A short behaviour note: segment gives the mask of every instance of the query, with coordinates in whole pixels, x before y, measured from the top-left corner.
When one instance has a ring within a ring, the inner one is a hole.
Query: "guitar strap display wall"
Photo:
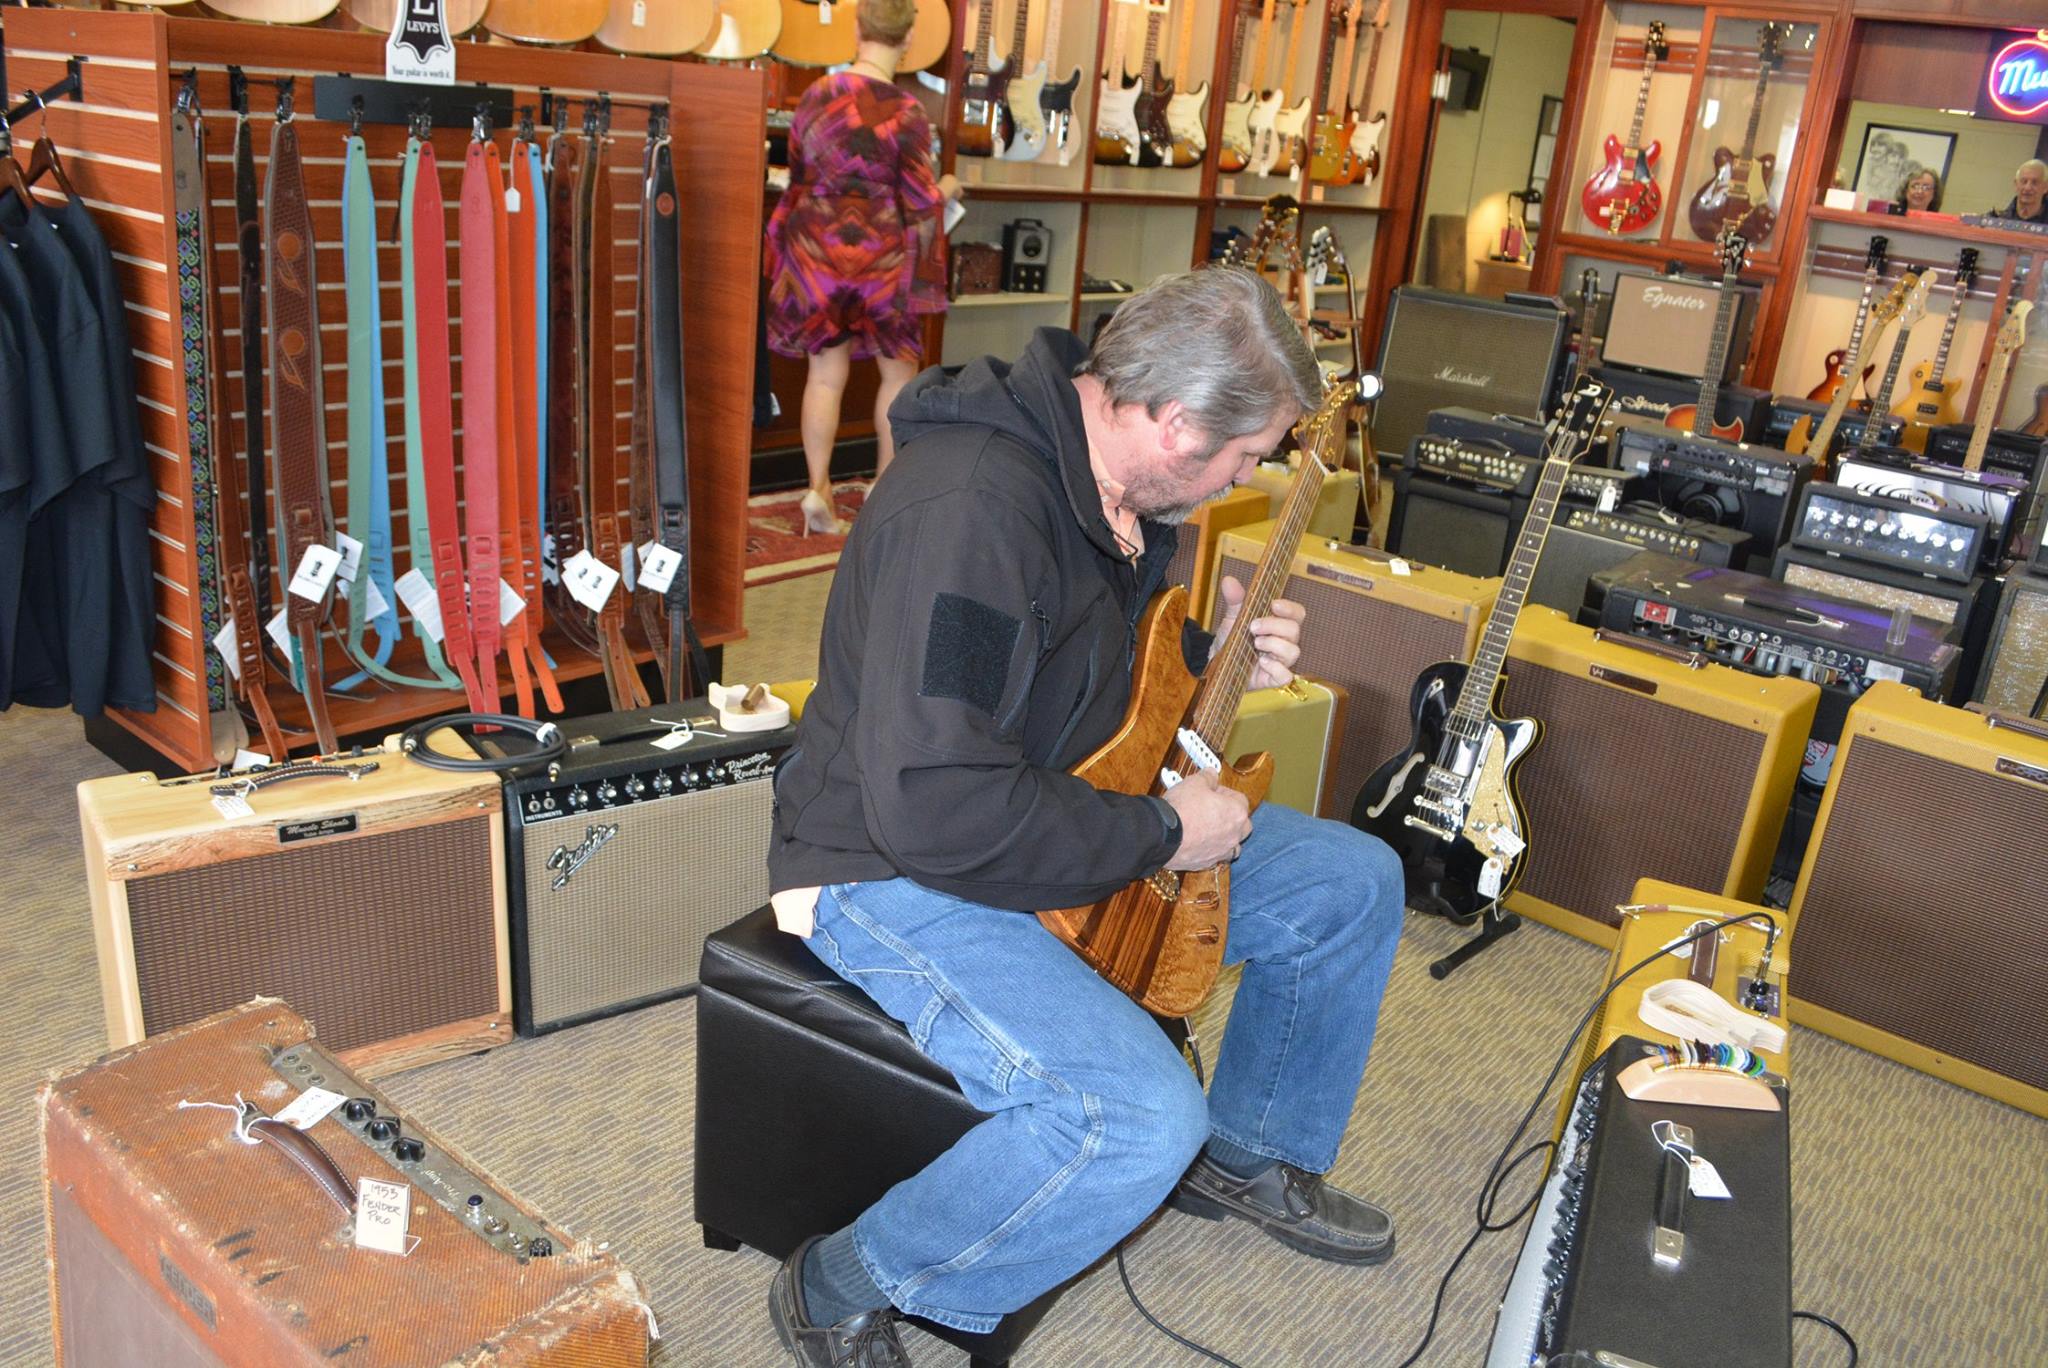
[[[502,201],[502,181],[496,152],[480,122],[467,148],[460,192],[459,239],[463,423],[463,500],[470,611],[480,710],[497,712],[500,698],[496,662],[501,634],[499,611],[499,395],[498,298],[500,273],[492,201]]]
[[[335,540],[329,494],[312,229],[288,85],[281,96],[271,143],[265,199],[266,304],[270,368],[269,393],[274,430],[270,454],[284,569],[289,577],[285,609],[309,717],[323,753],[337,748],[326,704],[321,634],[332,610],[332,570],[315,589],[299,583],[310,548],[332,549]]]

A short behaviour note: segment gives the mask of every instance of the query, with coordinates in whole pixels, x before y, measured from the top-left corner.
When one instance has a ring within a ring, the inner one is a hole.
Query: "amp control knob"
[[[425,1152],[424,1143],[416,1137],[400,1137],[392,1143],[392,1153],[395,1158],[403,1162],[416,1163],[423,1159]]]
[[[653,780],[653,786],[656,792],[665,795],[671,791],[674,781],[666,771],[658,771]]]
[[[375,1116],[377,1103],[375,1099],[366,1097],[351,1098],[342,1105],[343,1118],[352,1123],[361,1124],[370,1120]]]
[[[628,779],[625,785],[625,790],[630,797],[639,798],[646,790],[646,784],[637,775]]]
[[[391,1141],[397,1138],[400,1132],[400,1121],[396,1118],[379,1116],[373,1119],[366,1125],[366,1133],[371,1140],[382,1142]]]
[[[618,788],[609,781],[604,781],[598,789],[598,797],[605,803],[613,802],[618,797]]]
[[[588,806],[590,799],[581,787],[574,787],[569,792],[566,799],[567,806],[573,809],[580,810]]]

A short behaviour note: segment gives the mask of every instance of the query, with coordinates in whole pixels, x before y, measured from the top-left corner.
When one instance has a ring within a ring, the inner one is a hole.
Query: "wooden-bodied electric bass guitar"
[[[1346,412],[1357,391],[1347,384],[1328,393],[1317,411],[1297,426],[1302,459],[1231,633],[1218,644],[1201,679],[1188,672],[1180,646],[1189,603],[1186,590],[1175,584],[1154,597],[1140,621],[1130,704],[1118,731],[1073,771],[1100,789],[1129,794],[1159,794],[1200,768],[1214,771],[1223,786],[1244,794],[1255,808],[1270,785],[1274,761],[1263,751],[1227,765],[1220,757],[1258,655],[1248,627],[1278,596],[1333,462],[1340,461]],[[1040,921],[1110,982],[1157,1015],[1186,1015],[1206,997],[1221,967],[1228,917],[1229,867],[1227,863],[1208,870],[1179,872],[1160,870],[1093,905],[1040,913]]]
[[[1715,421],[1738,295],[1737,283],[1747,257],[1748,243],[1739,233],[1725,229],[1716,245],[1722,258],[1723,272],[1712,340],[1697,403],[1675,407],[1665,416],[1665,426],[1731,441],[1741,441],[1745,432],[1740,418],[1726,426]]]
[[[1516,771],[1541,736],[1537,719],[1504,719],[1498,711],[1509,644],[1571,466],[1593,440],[1612,397],[1611,389],[1589,377],[1580,380],[1546,435],[1546,460],[1497,599],[1472,662],[1444,661],[1423,671],[1411,691],[1412,734],[1408,743],[1373,772],[1355,798],[1351,824],[1385,841],[1403,860],[1409,906],[1468,926],[1496,907],[1521,878],[1531,837],[1524,807],[1516,789]]]
[[[1950,350],[1963,307],[1975,280],[1979,253],[1974,247],[1960,249],[1953,276],[1950,308],[1934,358],[1914,365],[1907,393],[1894,411],[1906,421],[1899,445],[1918,453],[1924,453],[1932,428],[1960,421],[1958,401],[1962,380],[1945,377]]]
[[[1995,427],[1998,410],[2003,399],[2012,357],[2024,342],[2027,317],[2034,306],[2030,301],[2017,301],[2012,306],[1994,344],[1994,351],[1978,401],[1978,414],[1962,467],[1972,472],[1981,470],[1991,431]]]

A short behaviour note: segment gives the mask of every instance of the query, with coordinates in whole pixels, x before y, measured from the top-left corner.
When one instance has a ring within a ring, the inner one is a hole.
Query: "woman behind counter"
[[[793,117],[789,140],[790,184],[767,225],[768,341],[775,353],[810,360],[799,418],[810,486],[801,500],[804,533],[845,531],[833,511],[829,466],[852,360],[874,358],[882,376],[875,402],[878,477],[895,455],[887,408],[919,368],[924,316],[946,309],[946,269],[941,217],[946,200],[960,196],[957,181],[933,175],[930,125],[918,101],[893,83],[915,16],[914,0],[863,0],[856,9],[857,57],[847,70],[822,77],[805,92]]]

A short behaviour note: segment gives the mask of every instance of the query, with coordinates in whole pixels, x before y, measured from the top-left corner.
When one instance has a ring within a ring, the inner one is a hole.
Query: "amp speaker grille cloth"
[[[1490,306],[1465,296],[1449,296],[1403,289],[1395,293],[1378,364],[1387,386],[1374,408],[1372,433],[1379,452],[1404,453],[1411,439],[1425,430],[1427,415],[1437,408],[1461,405],[1481,406],[1488,412],[1541,418],[1544,395],[1563,341],[1563,315]]]
[[[1409,609],[1369,595],[1297,574],[1290,576],[1283,596],[1302,604],[1307,614],[1299,671],[1348,690],[1344,733],[1329,788],[1337,815],[1347,817],[1366,776],[1408,742],[1411,729],[1409,699],[1416,677],[1431,664],[1465,655],[1464,625]],[[1221,571],[1248,583],[1254,566],[1236,557],[1225,557]]]
[[[1835,573],[1788,561],[1784,567],[1782,578],[1785,583],[1889,609],[1903,606],[1916,615],[1933,619],[1946,625],[1954,624],[1960,606],[1956,600],[1848,575]]]
[[[533,1024],[543,1026],[682,992],[695,984],[705,937],[768,902],[766,859],[771,820],[772,782],[764,778],[529,827],[525,834],[525,952]],[[559,892],[546,861],[559,845],[578,843],[598,820],[617,822],[618,832],[586,861]]]
[[[2048,578],[2015,574],[2007,582],[1994,644],[1979,687],[1982,700],[1993,707],[2023,715],[2036,714],[2048,684]]]
[[[491,813],[355,838],[282,847],[275,853],[138,878],[126,885],[145,1032],[156,1034],[263,995],[280,997],[312,1022],[330,1049],[345,1050],[496,1012],[499,1008]]]
[[[1518,891],[1610,926],[1619,925],[1615,905],[1628,902],[1637,877],[1651,877],[1712,892],[1723,889],[1733,863],[1764,746],[1763,734],[1623,689],[1607,687],[1582,676],[1511,659],[1506,668],[1505,713],[1542,720],[1543,733],[1518,775],[1531,829],[1528,864]]]
[[[1834,799],[1798,912],[1792,991],[1798,998],[2037,1088],[2048,1088],[2048,1041],[2040,1018],[2041,984],[2048,979],[2048,925],[2041,916],[2042,891],[2048,888],[2048,847],[2040,840],[2048,792],[2031,784],[1988,775],[1867,736],[1858,736],[1842,759]],[[1930,820],[1931,814],[1968,814],[1961,825]]]

